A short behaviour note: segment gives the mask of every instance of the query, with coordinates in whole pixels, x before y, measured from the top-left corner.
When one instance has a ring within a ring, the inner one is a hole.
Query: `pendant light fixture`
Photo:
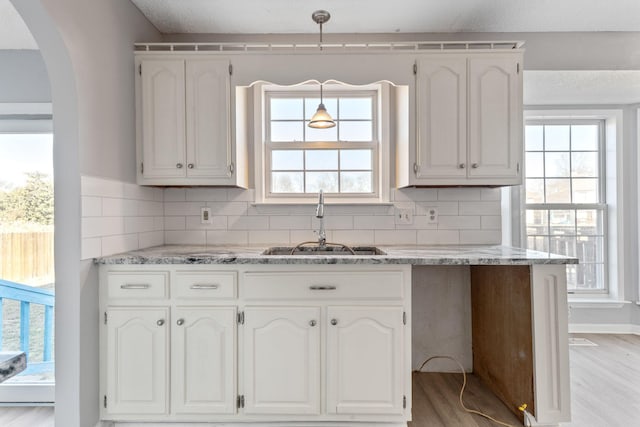
[[[323,102],[323,86],[320,82],[320,103],[315,113],[311,119],[308,125],[310,128],[321,129],[333,128],[336,124],[326,109]],[[324,10],[318,10],[312,13],[312,18],[315,23],[319,24],[320,28],[320,49],[322,50],[323,33],[322,32],[322,25],[330,19],[330,13]]]

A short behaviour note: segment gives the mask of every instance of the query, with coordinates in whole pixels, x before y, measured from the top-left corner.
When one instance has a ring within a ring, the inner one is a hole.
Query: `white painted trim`
[[[0,115],[29,115],[52,114],[52,103],[0,103]]]
[[[241,427],[361,427],[365,426],[370,427],[407,427],[407,423],[399,423],[345,422],[275,422],[271,423],[265,422],[254,422],[246,423],[242,422]],[[110,425],[103,425],[97,427],[149,427],[149,423],[114,423]],[[197,424],[202,427],[229,427],[238,426],[238,423],[213,423]],[[162,427],[193,427],[193,423],[162,423]]]
[[[30,402],[47,403],[55,401],[55,386],[52,384],[35,384],[31,383],[23,384],[18,383],[14,384],[9,383],[0,386],[0,401],[4,403],[28,403]]]
[[[578,324],[569,324],[569,333],[583,333],[606,334],[631,334],[640,335],[640,325],[630,324],[591,324],[582,323]]]
[[[621,308],[627,304],[631,304],[631,301],[618,300],[606,299],[595,299],[592,298],[588,299],[569,299],[568,304],[571,309],[600,309]]]

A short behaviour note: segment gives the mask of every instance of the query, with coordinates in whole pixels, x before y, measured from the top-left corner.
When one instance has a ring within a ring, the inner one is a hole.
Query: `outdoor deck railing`
[[[53,291],[33,287],[0,279],[0,350],[2,349],[3,329],[3,299],[10,299],[20,302],[20,350],[25,352],[28,361],[29,352],[30,332],[29,326],[30,324],[30,312],[31,304],[39,304],[44,306],[43,362],[51,361],[53,340],[53,310],[55,298]]]

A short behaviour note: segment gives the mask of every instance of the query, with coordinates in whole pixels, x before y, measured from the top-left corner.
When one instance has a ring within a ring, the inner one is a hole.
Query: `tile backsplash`
[[[319,223],[315,216],[315,205],[290,205],[254,204],[254,191],[231,188],[154,188],[94,177],[84,176],[82,180],[82,257],[85,259],[164,244],[255,245],[294,244],[318,238],[312,231],[318,229]],[[411,188],[391,191],[391,203],[383,205],[334,205],[328,202],[325,208],[325,225],[328,241],[352,244],[400,245],[405,244],[499,244],[501,240],[501,190],[485,188],[451,188],[439,189]],[[409,209],[413,215],[413,224],[398,224],[395,217],[396,208]],[[201,207],[209,207],[211,211],[211,224],[200,224]],[[437,208],[438,220],[436,224],[430,223],[427,214],[430,208]]]

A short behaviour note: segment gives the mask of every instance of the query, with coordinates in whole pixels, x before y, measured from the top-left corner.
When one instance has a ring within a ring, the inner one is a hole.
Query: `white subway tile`
[[[125,199],[121,198],[112,198],[104,197],[103,202],[102,215],[105,217],[128,216],[134,216],[138,215],[138,202],[134,200]]]
[[[153,191],[153,201],[162,202],[164,202],[164,189],[162,188],[154,188]]]
[[[163,196],[165,202],[182,202],[186,201],[186,189],[182,188],[165,188]]]
[[[439,215],[438,220],[438,229],[480,229],[481,227],[480,216],[447,216]]]
[[[227,201],[238,201],[255,202],[255,189],[250,189],[228,188],[227,191]]]
[[[199,216],[201,212],[201,207],[205,207],[205,203],[191,202],[164,202],[164,212],[165,216]]]
[[[232,230],[216,230],[214,231],[207,231],[206,238],[206,245],[221,245],[225,244],[230,245],[248,245],[248,231]]]
[[[164,202],[148,201],[138,201],[138,215],[143,216],[153,216],[162,215],[164,208]]]
[[[459,215],[501,215],[501,205],[499,201],[487,201],[481,202],[459,202]]]
[[[460,244],[500,244],[502,238],[500,230],[460,230]]]
[[[227,228],[230,230],[269,230],[269,216],[264,215],[262,216],[247,215],[245,216],[227,216]]]
[[[84,196],[81,198],[82,206],[82,217],[97,217],[102,216],[102,198],[93,196]]]
[[[408,244],[416,244],[417,240],[417,232],[414,230],[374,230],[374,240],[376,245],[385,245]]]
[[[202,202],[213,201],[227,201],[227,188],[187,188],[186,191],[186,201]]]
[[[428,220],[429,220],[427,216],[422,216],[414,215],[412,224],[396,224],[395,228],[399,230],[408,229],[418,230],[425,229],[437,229],[437,224],[429,223]]]
[[[222,229],[227,230],[227,216],[211,216],[211,224],[201,224],[201,216],[186,216],[186,230],[201,230]]]
[[[81,259],[84,260],[88,259],[95,258],[102,256],[101,245],[101,238],[98,237],[94,238],[83,238],[81,242]]]
[[[311,216],[271,216],[269,220],[269,228],[272,230],[279,230],[300,229],[311,228]]]
[[[81,226],[82,238],[100,237],[102,236],[119,235],[124,233],[124,223],[122,217],[90,217],[81,219]]]
[[[332,232],[332,236],[331,240],[335,243],[347,244],[351,246],[358,245],[373,245],[375,242],[374,230],[336,230]]]
[[[256,244],[275,245],[279,245],[288,244],[290,239],[288,230],[279,230],[259,231],[253,230],[248,232],[248,243],[252,245]]]
[[[307,229],[309,230],[290,230],[290,244],[295,245],[307,241],[317,241],[318,239],[317,234],[314,233],[313,230]],[[327,239],[329,242],[329,232],[327,232]]]
[[[164,230],[186,230],[186,216],[168,216],[164,218]]]
[[[353,216],[354,229],[372,229],[376,230],[387,229],[395,229],[395,218],[392,216]]]
[[[124,184],[123,182],[88,176],[81,176],[81,195],[86,196],[97,196],[117,198],[124,198]]]
[[[150,187],[145,187],[134,184],[124,183],[124,199],[143,200],[154,201],[155,197],[155,192],[157,189]]]
[[[419,230],[417,233],[417,243],[420,245],[434,245],[459,244],[459,231],[455,230]]]
[[[138,234],[123,234],[125,235],[108,236],[102,238],[102,256],[106,256],[130,251],[138,249]]]
[[[438,211],[438,215],[458,215],[459,211],[459,203],[451,201],[452,202],[445,202],[440,201],[436,202],[425,202],[416,204],[416,216],[426,216],[429,209],[432,208],[436,208]]]
[[[438,189],[438,200],[445,201],[472,201],[481,199],[481,192],[480,188],[447,188],[443,189]]]
[[[139,233],[139,249],[141,249],[155,246],[159,246],[164,244],[164,231],[153,231],[151,232]]]
[[[497,201],[501,200],[501,195],[502,189],[500,188],[485,188],[481,190],[481,200],[488,201]]]
[[[154,231],[155,224],[154,217],[124,217],[124,233],[127,234],[134,233],[149,232]]]
[[[394,205],[382,204],[357,204],[345,205],[329,204],[325,206],[325,215],[326,217],[334,215],[388,215],[393,206]],[[315,214],[315,205],[314,205],[312,214]]]
[[[405,188],[403,189],[395,189],[393,192],[393,200],[398,202],[433,201],[438,200],[438,189],[420,188]]]
[[[164,229],[164,217],[162,216],[157,216],[155,217],[154,218],[154,231],[163,231]]]
[[[324,220],[325,225],[325,229],[330,230],[349,230],[353,229],[353,216],[343,215],[331,215],[329,216],[325,215]],[[319,219],[312,215],[311,220],[311,229],[319,229]]]
[[[216,215],[226,215],[230,216],[239,215],[247,215],[248,209],[248,202],[207,202],[206,205],[212,208],[212,213]]]
[[[248,215],[314,215],[315,213],[316,205],[306,205],[302,204],[298,205],[282,205],[260,204],[250,204],[248,208]]]
[[[206,231],[202,230],[200,231],[195,231],[192,230],[188,231],[165,231],[165,244],[183,244],[202,245],[206,244]]]
[[[482,216],[481,219],[481,227],[482,229],[493,230],[501,230],[502,224],[502,220],[501,216]]]

